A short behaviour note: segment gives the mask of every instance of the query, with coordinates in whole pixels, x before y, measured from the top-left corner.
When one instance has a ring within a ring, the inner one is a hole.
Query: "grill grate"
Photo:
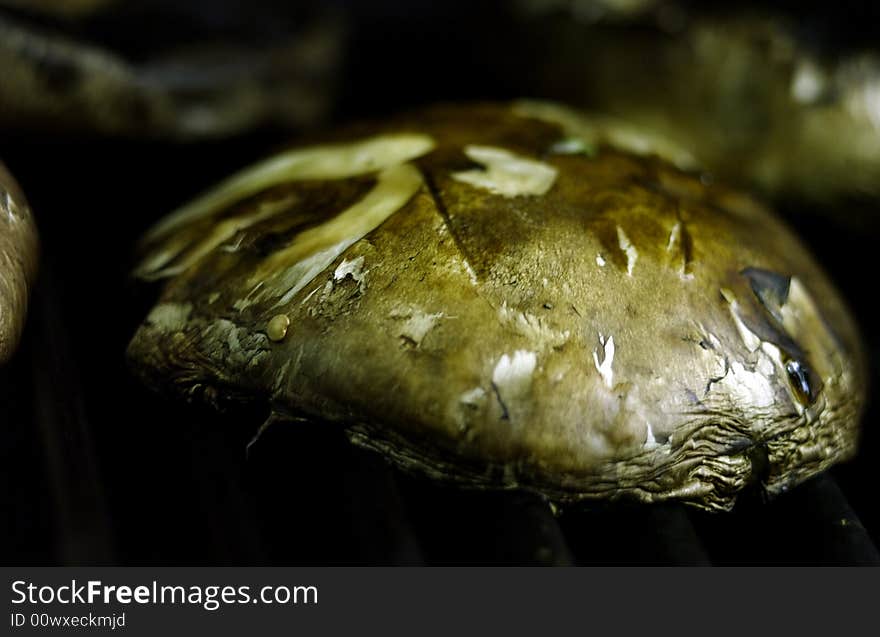
[[[71,339],[77,335],[54,268],[43,272],[23,350],[0,380],[4,463],[13,479],[6,494],[12,501],[4,560],[9,563],[111,564],[179,563],[230,564],[636,564],[677,565],[742,564],[825,564],[880,565],[876,529],[863,525],[834,476],[826,473],[768,504],[746,496],[731,514],[707,514],[679,505],[606,505],[570,509],[555,517],[544,501],[531,493],[466,491],[437,485],[392,471],[379,457],[349,446],[340,431],[322,425],[281,424],[270,427],[245,458],[244,447],[249,431],[241,425],[242,414],[222,416],[155,397],[132,382],[121,368],[106,369],[103,377],[87,382]]]

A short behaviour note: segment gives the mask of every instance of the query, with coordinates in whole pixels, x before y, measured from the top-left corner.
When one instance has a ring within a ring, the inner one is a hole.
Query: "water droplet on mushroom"
[[[267,334],[270,340],[277,342],[283,340],[286,335],[288,328],[290,324],[290,320],[288,316],[284,314],[278,314],[270,320],[267,326]]]

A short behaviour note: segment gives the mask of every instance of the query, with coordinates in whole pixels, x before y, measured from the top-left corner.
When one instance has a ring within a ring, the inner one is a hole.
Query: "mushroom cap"
[[[591,118],[552,104],[521,103],[437,106],[385,123],[356,127],[334,135],[324,144],[287,150],[237,174],[159,223],[144,239],[138,276],[167,280],[160,300],[135,335],[128,351],[137,372],[152,385],[215,401],[232,398],[268,403],[276,414],[342,424],[355,444],[377,450],[404,469],[471,486],[533,489],[557,501],[626,497],[649,502],[672,498],[710,509],[729,509],[742,487],[755,482],[774,495],[855,453],[867,374],[856,328],[832,283],[790,229],[755,200],[674,166],[688,164],[687,154],[606,119]]]

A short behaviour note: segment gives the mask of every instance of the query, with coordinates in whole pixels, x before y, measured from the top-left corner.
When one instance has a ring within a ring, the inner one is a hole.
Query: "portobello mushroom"
[[[855,454],[865,391],[865,364],[856,327],[835,287],[791,230],[755,199],[700,177],[688,153],[618,122],[584,115],[551,103],[441,105],[390,120],[337,132],[318,145],[286,149],[240,172],[159,222],[143,239],[137,277],[164,282],[161,296],[128,346],[133,369],[151,386],[216,405],[242,400],[269,408],[272,422],[311,419],[344,428],[353,443],[376,451],[406,471],[471,487],[533,490],[556,502],[625,498],[648,502],[675,499],[709,510],[729,509],[747,484],[775,495]]]

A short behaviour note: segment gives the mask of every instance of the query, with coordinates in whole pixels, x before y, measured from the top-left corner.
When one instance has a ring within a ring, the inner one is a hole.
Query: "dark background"
[[[583,563],[879,563],[880,511],[876,496],[876,469],[880,456],[874,400],[867,411],[860,457],[768,504],[747,493],[733,514],[708,514],[677,506],[595,506],[554,517],[545,503],[532,495],[464,492],[432,485],[391,471],[380,458],[347,446],[342,433],[327,426],[298,424],[271,428],[246,457],[245,448],[262,414],[220,414],[160,397],[142,388],[127,370],[123,351],[157,292],[129,279],[133,242],[153,221],[218,179],[294,137],[290,132],[265,129],[231,139],[188,144],[52,136],[11,130],[2,133],[2,157],[27,193],[41,230],[44,260],[22,349],[0,375],[0,500],[3,504],[0,563],[71,564]],[[327,123],[388,114],[436,100],[501,99],[533,94],[534,77],[498,67],[498,47],[510,47],[512,61],[520,56],[524,25],[511,22],[501,2],[335,2],[349,19],[346,62],[340,74],[338,96]],[[794,201],[776,204],[805,238],[849,300],[861,324],[876,386],[879,339],[875,329],[875,247],[880,234],[876,201],[838,202],[839,210]],[[880,11],[875,3],[786,1],[769,5],[792,16],[803,36],[831,55],[877,41]],[[160,27],[145,24],[136,37],[106,42],[137,51]],[[195,13],[231,6],[230,25],[243,3],[191,3]],[[732,4],[702,3],[728,12]]]

